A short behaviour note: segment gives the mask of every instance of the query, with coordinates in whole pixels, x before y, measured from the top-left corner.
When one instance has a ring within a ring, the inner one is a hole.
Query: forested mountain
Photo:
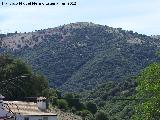
[[[79,22],[61,26],[55,28],[51,28],[28,33],[10,33],[6,35],[0,35],[1,41],[1,52],[7,51],[15,56],[24,60],[28,63],[32,65],[33,69],[45,75],[48,80],[49,80],[50,86],[55,87],[62,90],[70,92],[75,92],[77,91],[82,92],[85,90],[89,90],[94,89],[100,84],[105,83],[108,81],[122,81],[135,75],[143,68],[153,62],[155,62],[159,59],[156,55],[156,53],[159,49],[160,42],[159,41],[159,37],[149,36],[144,35],[136,33],[132,31],[127,31],[120,28],[114,28],[106,26],[90,23]]]
[[[114,28],[107,26],[83,22],[78,22],[65,25],[54,28],[45,29],[27,33],[16,33],[0,34],[0,53],[6,53],[11,55],[14,57],[19,58],[31,65],[36,74],[30,72],[30,68],[25,67],[24,63],[18,60],[9,59],[5,57],[0,58],[1,67],[0,73],[1,81],[10,80],[9,78],[15,77],[20,74],[19,72],[25,72],[22,74],[30,74],[34,79],[29,82],[33,89],[28,89],[24,87],[28,94],[36,96],[37,95],[42,94],[52,101],[54,98],[53,107],[55,104],[58,108],[70,111],[75,113],[83,118],[87,118],[99,120],[97,116],[104,116],[111,120],[119,120],[124,119],[128,120],[132,117],[135,111],[135,117],[139,117],[137,112],[141,108],[147,107],[138,105],[142,105],[134,99],[137,93],[143,93],[143,85],[144,84],[150,88],[153,89],[152,84],[145,83],[145,80],[157,79],[159,77],[153,77],[159,74],[159,67],[151,66],[152,70],[149,66],[148,72],[139,72],[144,68],[150,64],[159,61],[160,38],[158,35],[152,36],[143,35],[132,31],[127,31],[120,28]],[[63,91],[62,93],[54,89],[48,88],[42,91],[41,86],[46,85],[39,81],[45,79],[41,76],[37,76],[37,72],[43,74],[49,81],[49,85]],[[12,94],[13,96],[17,95],[15,99],[19,98],[18,90],[8,86],[8,89],[13,89]],[[65,92],[73,92],[80,93],[80,95],[68,93],[66,95]],[[138,78],[138,83],[136,82],[137,76],[140,73],[142,77]],[[21,85],[20,81],[13,83],[17,85]],[[142,88],[136,93],[136,87]],[[156,82],[157,91],[158,95],[159,88]],[[1,93],[5,94],[6,91],[2,89]],[[8,93],[4,96],[10,96],[11,93]],[[134,109],[133,105],[137,105],[138,107]],[[143,112],[143,116],[147,115]],[[138,84],[142,81],[143,84]]]
[[[84,102],[85,101],[94,101],[97,105],[99,110],[103,110],[104,112],[108,114],[110,120],[130,120],[134,112],[134,107],[133,107],[136,101],[134,100],[134,96],[136,92],[137,82],[136,84],[135,78],[129,78],[129,79],[121,81],[108,81],[105,83],[100,85],[94,89],[95,90],[85,92],[82,94]]]

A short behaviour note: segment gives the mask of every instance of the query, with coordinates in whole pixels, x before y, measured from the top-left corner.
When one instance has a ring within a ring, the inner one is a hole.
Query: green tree
[[[106,113],[102,111],[100,111],[96,113],[95,116],[95,120],[109,120],[109,119]]]
[[[73,107],[77,109],[75,110],[80,110],[84,108],[82,103],[80,102],[79,95],[71,93],[67,93],[64,95],[64,99],[68,102],[69,107],[72,108]]]
[[[138,84],[136,97],[137,99],[141,99],[135,106],[135,114],[132,118],[132,119],[137,120],[156,120],[160,118],[160,63],[156,63],[152,64],[143,70],[140,74],[137,79],[137,82]]]
[[[51,88],[48,88],[42,91],[42,96],[46,97],[50,102],[51,103],[54,105],[55,105],[58,103],[56,102],[58,98],[57,91],[55,89]]]
[[[53,99],[57,99],[58,98],[57,93],[58,92],[54,89],[52,88],[48,88],[42,91],[42,95],[48,99],[52,100]]]
[[[5,55],[1,56],[0,57],[0,93],[4,95],[7,99],[14,100],[19,100],[25,98],[23,97],[38,96],[42,95],[42,91],[47,88],[48,88],[48,83],[46,79],[41,75],[34,74],[29,66],[28,66],[23,62],[21,60],[17,60],[9,57]]]
[[[81,116],[83,120],[93,120],[93,116],[91,112],[87,110],[83,110],[76,113]]]
[[[87,110],[88,110],[93,114],[95,114],[97,111],[97,106],[94,102],[90,101],[91,102],[87,102],[86,105]]]
[[[67,110],[68,108],[68,104],[66,100],[62,99],[59,99],[57,100],[58,108],[61,109]]]
[[[72,107],[73,106],[73,102],[74,96],[72,93],[67,93],[64,95],[64,99],[68,102],[69,107]]]

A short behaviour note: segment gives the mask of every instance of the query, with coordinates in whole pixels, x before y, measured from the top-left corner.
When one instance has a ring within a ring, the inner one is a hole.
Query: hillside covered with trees
[[[28,33],[16,33],[1,35],[1,52],[8,51],[15,56],[22,59],[28,63],[32,65],[33,70],[42,74],[49,80],[49,85],[64,91],[73,92],[82,92],[85,90],[89,90],[94,89],[98,85],[104,83],[108,81],[116,81],[123,80],[135,75],[142,69],[151,63],[156,62],[159,58],[155,55],[157,50],[159,50],[159,38],[155,37],[146,36],[132,31],[126,31],[119,28],[114,28],[106,26],[90,23],[83,23],[74,23],[53,28],[46,29]]]
[[[7,99],[20,99],[26,96],[37,96],[42,95],[48,98],[51,102],[53,106],[66,111],[72,112],[82,117],[84,119],[95,120],[127,120],[131,119],[138,120],[138,118],[149,120],[159,118],[159,101],[159,63],[156,63],[160,60],[159,53],[160,39],[156,36],[148,36],[136,33],[137,32],[123,30],[120,28],[116,28],[90,23],[82,23],[80,22],[42,30],[36,30],[35,32],[25,33],[15,33],[1,34],[0,37],[0,52],[9,54],[15,58],[21,59],[21,60],[17,60],[4,56],[0,57],[0,70],[1,90],[0,92],[5,95]],[[29,67],[21,61],[22,60],[31,66]],[[44,76],[40,75],[38,74],[43,74]],[[23,87],[25,86],[31,86],[29,87]]]

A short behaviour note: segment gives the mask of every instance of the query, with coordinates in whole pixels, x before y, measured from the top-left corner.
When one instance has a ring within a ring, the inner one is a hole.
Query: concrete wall
[[[46,102],[40,101],[36,103],[38,104],[37,105],[40,110],[46,110]]]
[[[43,117],[48,117],[48,120],[57,120],[57,116],[17,116],[16,120],[24,120],[25,117],[29,117],[29,120],[41,120],[39,119],[43,120]]]

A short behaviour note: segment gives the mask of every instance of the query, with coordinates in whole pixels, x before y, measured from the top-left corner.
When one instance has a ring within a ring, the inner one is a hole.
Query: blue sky
[[[77,6],[50,6],[40,7],[31,6],[25,7],[15,6],[17,7],[9,6],[2,6],[0,1],[0,33],[15,32],[15,31],[22,32],[30,32],[36,30],[50,28],[65,24],[77,22],[92,22],[98,24],[106,25],[117,28],[120,27],[126,30],[132,30],[143,34],[152,35],[160,34],[160,0],[100,0],[93,0],[89,2],[89,0],[38,0],[34,0],[40,2],[60,2],[58,3],[65,2],[77,2]],[[32,0],[14,0],[15,3],[21,1],[25,2],[29,2]],[[9,0],[4,0],[4,2],[12,2]]]

